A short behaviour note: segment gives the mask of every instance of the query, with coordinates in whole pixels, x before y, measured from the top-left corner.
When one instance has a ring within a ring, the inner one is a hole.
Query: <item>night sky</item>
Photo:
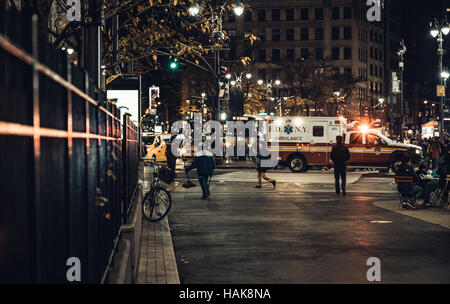
[[[446,16],[446,8],[450,8],[450,0],[431,0],[427,1],[415,0],[401,0],[403,11],[403,27],[404,37],[407,47],[407,53],[405,57],[405,79],[408,81],[423,83],[435,83],[438,78],[438,57],[437,52],[438,44],[437,39],[432,37],[430,33],[430,22],[436,18],[440,21]],[[444,49],[448,50],[450,46],[450,33],[444,40]],[[450,68],[450,57],[447,53],[444,57],[444,67]],[[450,22],[450,14],[448,16]]]

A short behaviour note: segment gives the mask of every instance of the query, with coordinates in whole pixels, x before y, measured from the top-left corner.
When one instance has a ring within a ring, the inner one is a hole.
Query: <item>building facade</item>
[[[390,71],[395,64],[392,57],[390,45],[399,46],[400,35],[391,35],[385,24],[395,26],[395,22],[385,22],[387,17],[384,13],[384,1],[381,15],[383,19],[379,22],[370,22],[367,18],[368,7],[365,0],[306,0],[302,1],[284,0],[267,1],[263,0],[247,1],[251,8],[240,17],[230,16],[226,19],[225,27],[231,40],[231,45],[227,60],[232,61],[244,57],[252,58],[252,73],[260,79],[274,79],[280,76],[280,62],[302,58],[306,60],[312,55],[317,59],[327,59],[340,74],[351,74],[357,81],[349,102],[360,110],[358,114],[367,115],[373,113],[372,109],[378,105],[380,98],[387,100],[390,80]],[[243,39],[247,33],[259,37],[259,41],[252,46]],[[394,11],[391,15],[398,13]]]

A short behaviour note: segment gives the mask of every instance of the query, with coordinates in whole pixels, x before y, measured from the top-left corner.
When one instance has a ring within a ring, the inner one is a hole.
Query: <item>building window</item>
[[[340,58],[340,48],[332,48],[332,60],[339,60]]]
[[[323,20],[323,8],[315,8],[315,19],[318,20]]]
[[[228,14],[228,22],[233,23],[236,21],[235,14],[233,12],[229,11]]]
[[[370,50],[370,57],[372,60],[373,56],[373,47],[371,47]]]
[[[259,49],[258,52],[258,61],[263,62],[267,61],[266,60],[266,50],[264,49]]]
[[[333,27],[332,30],[332,40],[339,40],[340,38],[340,28],[338,27]]]
[[[295,30],[293,29],[287,29],[286,32],[286,40],[291,41],[295,40]]]
[[[333,7],[332,10],[332,19],[337,20],[335,19],[340,19],[340,8],[338,7]]]
[[[352,19],[352,7],[344,7],[344,19]]]
[[[295,12],[293,8],[289,8],[287,9],[286,10],[286,19],[287,21],[291,21],[294,20],[294,12]]]
[[[302,28],[301,31],[301,40],[305,41],[308,40],[309,40],[309,29],[307,28]]]
[[[261,79],[265,81],[266,79],[266,70],[264,69],[259,69],[258,72],[258,79]]]
[[[249,10],[245,10],[244,17],[244,22],[251,22],[252,20],[252,12]]]
[[[232,41],[236,40],[236,31],[234,30],[229,30],[228,33],[228,35]]]
[[[323,40],[324,34],[323,28],[316,28],[315,31],[315,40]]]
[[[370,68],[370,74],[372,77],[374,73],[373,70],[373,66],[371,63]]]
[[[293,61],[295,58],[295,49],[286,49],[286,59],[290,61]]]
[[[273,9],[272,12],[272,21],[280,21],[280,10],[278,9]]]
[[[309,20],[309,8],[301,8],[301,20]]]
[[[309,59],[309,49],[307,48],[302,48],[301,51],[301,58],[307,60],[305,59]]]
[[[352,76],[352,69],[350,68],[344,68],[344,74],[347,76]]]
[[[266,39],[266,29],[259,29],[258,34],[258,35],[261,40],[261,41],[265,41]]]
[[[236,49],[235,47],[231,47],[229,52],[228,55],[230,60],[234,60],[236,57]]]
[[[324,49],[322,48],[316,48],[315,51],[315,59],[318,59],[319,60],[324,58]]]
[[[272,41],[280,41],[280,30],[278,29],[272,29]]]
[[[351,40],[352,38],[352,28],[350,27],[344,27],[344,39],[347,40]]]
[[[273,49],[272,52],[272,62],[279,62],[281,57],[280,54],[280,49]]]
[[[266,10],[262,9],[260,10],[258,10],[257,13],[257,20],[261,22],[262,21],[266,21]]]
[[[352,49],[348,47],[347,47],[345,48],[344,49],[344,60],[351,60],[352,58]]]

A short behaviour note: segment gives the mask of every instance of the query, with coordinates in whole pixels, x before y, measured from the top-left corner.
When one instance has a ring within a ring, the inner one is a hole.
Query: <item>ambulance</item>
[[[418,146],[399,143],[392,140],[383,135],[379,131],[370,129],[366,126],[350,127],[346,119],[330,117],[265,117],[268,139],[269,150],[279,150],[279,162],[289,167],[292,172],[299,173],[305,172],[312,166],[331,166],[330,156],[332,148],[336,143],[336,136],[343,136],[345,145],[350,149],[351,157],[348,166],[354,168],[372,168],[397,171],[400,161],[406,153],[410,156],[414,164],[418,164],[422,158],[422,148]]]

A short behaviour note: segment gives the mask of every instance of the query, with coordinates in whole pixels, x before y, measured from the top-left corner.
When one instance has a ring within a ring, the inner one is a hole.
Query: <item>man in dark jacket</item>
[[[206,150],[202,151],[198,151],[194,160],[190,166],[186,168],[187,172],[192,169],[197,168],[197,173],[199,182],[203,191],[203,195],[202,199],[209,199],[210,195],[210,192],[208,180],[211,175],[212,177],[215,167],[215,162],[212,153]]]
[[[347,163],[351,157],[349,150],[343,143],[343,137],[338,135],[336,139],[337,143],[332,149],[331,155],[330,157],[334,164],[335,180],[336,194],[340,196],[341,185],[342,187],[343,195],[346,195],[346,171]],[[342,185],[340,184],[340,178],[342,181]]]
[[[407,201],[403,201],[403,208],[407,208],[416,209],[415,203],[418,198],[422,195],[423,191],[423,187],[419,186],[420,180],[419,176],[416,173],[411,163],[411,160],[409,156],[404,156],[398,171],[397,176],[408,177],[413,177],[414,183],[399,183],[397,188],[400,193],[405,196],[409,196],[409,193],[412,193],[413,198],[412,202]]]

